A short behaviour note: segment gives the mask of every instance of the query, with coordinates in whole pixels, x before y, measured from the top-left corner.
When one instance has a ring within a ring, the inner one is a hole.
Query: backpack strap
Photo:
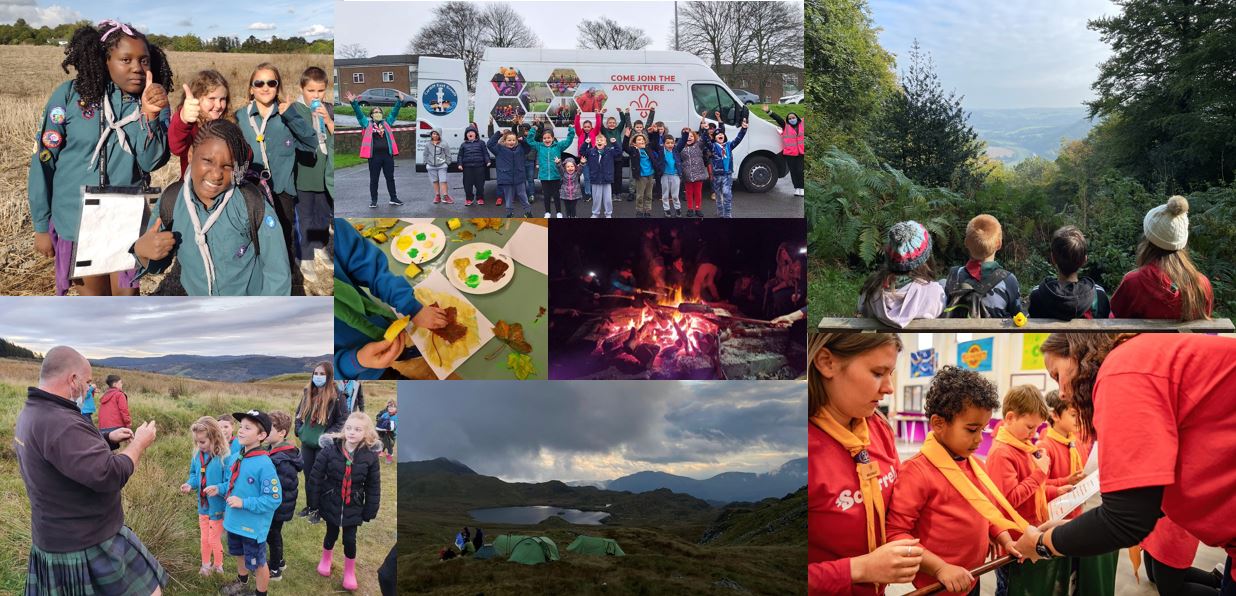
[[[249,238],[257,256],[260,256],[260,244],[259,235],[260,227],[264,221],[267,202],[264,193],[252,184],[242,184],[239,189],[245,200],[249,222]]]
[[[175,203],[179,198],[184,181],[182,180],[173,183],[165,188],[159,200],[158,209],[159,210],[158,217],[162,222],[164,229],[171,230],[174,217]]]

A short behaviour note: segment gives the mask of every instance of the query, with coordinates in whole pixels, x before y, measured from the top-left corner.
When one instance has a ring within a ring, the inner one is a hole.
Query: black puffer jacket
[[[377,453],[361,445],[355,452],[351,470],[351,498],[349,503],[344,503],[343,484],[346,466],[342,438],[332,440],[324,436],[321,443],[322,447],[311,472],[317,491],[308,495],[308,505],[311,510],[317,509],[322,519],[342,527],[353,526],[375,519],[380,506],[380,465]]]
[[[272,446],[270,457],[278,475],[282,490],[282,503],[275,512],[274,520],[286,522],[292,520],[295,512],[295,507],[298,496],[299,474],[303,469],[303,461],[299,447],[289,444],[279,446]],[[283,447],[291,447],[284,451]]]

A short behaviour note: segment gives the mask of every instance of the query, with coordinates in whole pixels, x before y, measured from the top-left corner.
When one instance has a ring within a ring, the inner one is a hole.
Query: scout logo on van
[[[630,107],[638,112],[641,118],[647,118],[651,110],[655,109],[658,105],[656,101],[649,98],[646,93],[641,93],[637,100],[629,102]]]
[[[426,107],[429,112],[436,115],[446,115],[452,112],[455,108],[458,101],[458,96],[455,90],[448,84],[441,82],[437,82],[428,86],[424,91],[422,95],[421,105]]]

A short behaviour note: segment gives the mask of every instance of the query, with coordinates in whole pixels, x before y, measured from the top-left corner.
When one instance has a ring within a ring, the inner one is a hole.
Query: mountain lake
[[[535,525],[553,516],[557,516],[572,524],[583,525],[600,525],[605,518],[609,517],[610,513],[544,506],[522,506],[518,507],[504,507],[469,510],[469,515],[479,522],[520,525]]]

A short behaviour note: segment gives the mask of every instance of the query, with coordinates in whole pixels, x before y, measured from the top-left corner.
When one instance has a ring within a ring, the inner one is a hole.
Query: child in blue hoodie
[[[513,217],[514,200],[518,197],[524,210],[524,217],[531,217],[528,189],[532,186],[525,178],[525,167],[528,152],[533,150],[526,138],[521,138],[510,130],[502,130],[492,134],[487,146],[490,152],[494,155],[500,202],[504,197],[507,202],[507,218]],[[522,116],[517,116],[515,121],[517,128],[522,122]],[[493,121],[491,116],[491,127]]]
[[[243,450],[233,458],[226,484],[223,528],[228,532],[228,553],[238,557],[238,579],[222,589],[221,593],[230,595],[249,594],[248,581],[250,573],[256,575],[255,589],[258,596],[266,596],[270,578],[270,570],[268,565],[266,540],[275,511],[282,503],[282,490],[279,478],[268,452],[263,444],[270,435],[272,426],[268,414],[255,410],[232,414],[239,421],[237,437]]]
[[[732,152],[742,141],[749,125],[744,118],[739,133],[735,139],[727,143],[726,134],[723,129],[718,130],[717,134],[712,144],[712,176],[713,190],[717,195],[718,217],[727,218],[732,218],[732,177],[734,165]]]
[[[432,306],[423,306],[416,298],[412,288],[405,277],[391,274],[385,252],[366,240],[345,219],[335,218],[334,369],[339,379],[377,380],[404,352],[403,336],[387,342],[384,337],[385,330],[401,313],[412,317],[411,326],[437,329],[446,325],[446,315],[443,309]]]
[[[191,427],[195,448],[192,456],[188,480],[179,488],[182,494],[193,493],[197,498],[202,564],[198,574],[205,576],[214,573],[224,573],[221,541],[225,505],[223,493],[227,491],[225,469],[230,453],[227,439],[217,421],[211,416],[200,417]]]

